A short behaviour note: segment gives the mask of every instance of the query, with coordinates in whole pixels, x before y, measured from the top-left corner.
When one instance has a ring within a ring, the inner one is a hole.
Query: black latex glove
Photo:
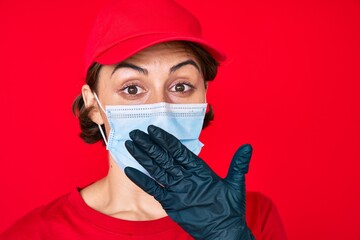
[[[148,129],[148,134],[136,129],[130,133],[131,140],[126,141],[125,145],[130,153],[150,174],[154,179],[150,178],[141,172],[131,167],[125,167],[125,173],[133,182],[160,202],[167,214],[195,239],[221,239],[226,240],[255,239],[246,224],[245,215],[245,173],[247,173],[252,151],[251,145],[242,145],[234,155],[227,177],[223,180],[215,174],[203,160],[189,150],[175,137],[160,128],[150,125]]]

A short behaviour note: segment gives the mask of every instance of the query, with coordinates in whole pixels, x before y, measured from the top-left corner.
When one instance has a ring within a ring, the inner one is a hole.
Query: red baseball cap
[[[209,52],[217,61],[222,62],[226,59],[225,54],[202,37],[201,27],[197,18],[176,2],[172,0],[116,0],[109,3],[98,15],[89,37],[85,55],[85,74],[94,62],[107,65],[115,64],[120,62],[148,47],[159,43],[173,41],[188,41],[196,43]]]

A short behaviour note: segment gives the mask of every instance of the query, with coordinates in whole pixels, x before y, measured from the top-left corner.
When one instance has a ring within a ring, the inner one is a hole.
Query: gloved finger
[[[228,174],[225,180],[228,183],[236,189],[240,190],[244,188],[244,175],[248,172],[249,164],[251,158],[252,152],[252,148],[250,144],[244,144],[235,153],[231,162]]]
[[[148,126],[148,132],[151,139],[167,151],[173,157],[176,162],[180,164],[186,169],[190,169],[200,165],[202,166],[204,163],[196,157],[196,155],[189,150],[174,136],[160,128],[153,125]]]
[[[132,130],[129,135],[135,145],[137,146],[147,153],[147,155],[151,157],[154,161],[155,160],[158,165],[165,169],[169,169],[169,168],[173,167],[174,163],[173,162],[173,158],[166,151],[151,140],[149,135],[139,130]]]
[[[137,160],[139,164],[143,166],[149,173],[153,178],[162,184],[168,184],[167,182],[169,178],[167,175],[169,174],[162,168],[162,167],[157,164],[155,160],[151,158],[148,154],[136,145],[132,142],[132,141],[129,140],[125,141],[125,146],[130,154]]]
[[[138,186],[146,192],[151,195],[155,197],[154,198],[160,202],[164,199],[165,195],[164,190],[157,182],[144,174],[138,170],[134,168],[129,167],[125,167],[124,171],[127,177]]]
[[[165,164],[166,160],[164,161],[158,158],[157,159],[153,159],[149,156],[147,152],[146,152],[134,142],[129,140],[125,142],[125,145],[130,154],[148,171],[151,176],[165,187],[169,187],[175,185],[179,182],[185,177],[189,176],[180,165],[171,165],[167,164],[167,168],[165,168],[160,164]],[[166,152],[162,148],[161,151]]]

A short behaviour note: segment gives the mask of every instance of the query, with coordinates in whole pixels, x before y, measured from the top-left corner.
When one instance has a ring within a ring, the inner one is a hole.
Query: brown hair
[[[81,130],[80,137],[87,143],[95,143],[99,141],[99,140],[103,140],[99,129],[97,124],[92,121],[89,117],[92,107],[86,109],[82,95],[76,97],[72,106],[72,110],[75,116],[77,116],[79,120]],[[204,78],[205,82],[211,81],[215,78],[217,74],[218,62],[205,50],[201,47],[196,44],[191,42],[181,41],[185,48],[189,49],[194,55],[200,63],[200,68]],[[88,69],[86,79],[86,83],[92,90],[96,91],[99,74],[102,65],[96,62]],[[203,129],[209,125],[214,118],[213,108],[209,103],[209,111],[205,115],[203,126]],[[102,127],[104,132],[105,132],[104,124]]]

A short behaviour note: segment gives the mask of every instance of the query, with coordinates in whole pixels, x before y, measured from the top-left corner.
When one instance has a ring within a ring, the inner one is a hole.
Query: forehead
[[[164,42],[166,43],[162,43],[151,46],[137,53],[125,60],[125,61],[130,60],[135,60],[139,61],[143,60],[151,60],[155,58],[170,58],[175,60],[185,58],[190,58],[196,60],[195,54],[194,53],[191,49],[186,43],[182,42]]]

